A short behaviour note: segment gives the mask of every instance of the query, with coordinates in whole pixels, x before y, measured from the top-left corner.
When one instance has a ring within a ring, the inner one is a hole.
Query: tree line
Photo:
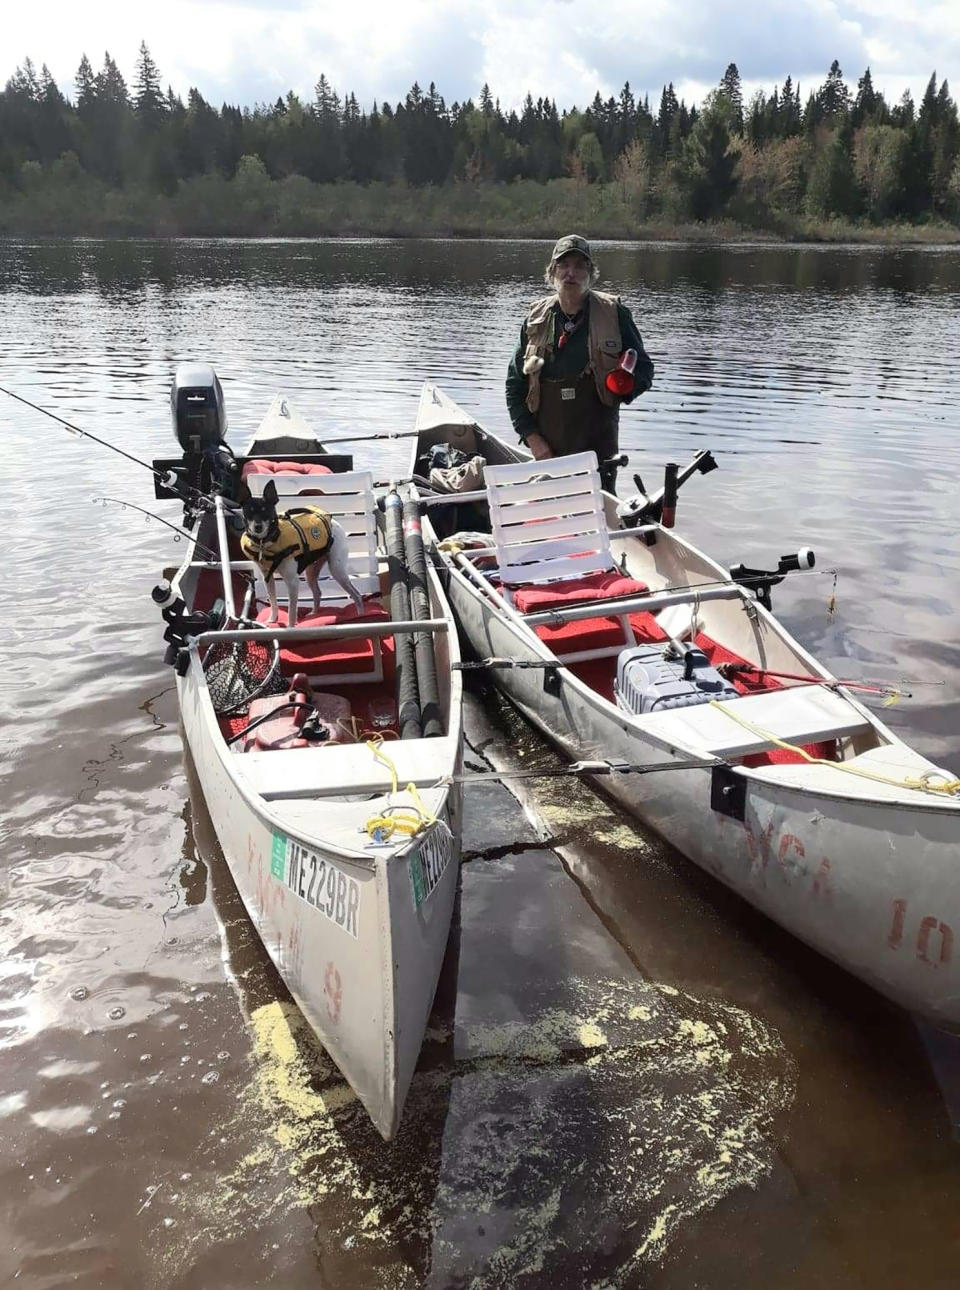
[[[918,106],[908,91],[893,105],[875,88],[868,68],[851,90],[835,60],[821,85],[806,93],[792,79],[745,102],[738,68],[732,62],[702,104],[688,106],[668,83],[655,107],[625,84],[617,97],[596,95],[588,107],[558,107],[554,99],[528,95],[520,109],[505,111],[485,84],[478,99],[448,104],[432,82],[426,91],[415,83],[402,101],[361,108],[354,93],[340,94],[322,74],[308,103],[292,91],[270,104],[213,107],[196,87],[184,99],[163,86],[160,73],[145,43],[140,48],[133,85],[128,84],[108,52],[96,74],[85,54],[77,71],[73,99],[62,94],[46,66],[38,72],[28,58],[0,91],[0,230],[87,231],[89,218],[124,225],[124,213],[164,210],[177,231],[321,231],[319,185],[344,187],[333,203],[341,219],[365,205],[364,190],[404,190],[413,219],[419,201],[436,208],[436,194],[424,201],[426,188],[475,191],[506,185],[501,204],[505,219],[519,208],[513,189],[530,205],[534,186],[550,186],[587,213],[590,204],[581,190],[596,189],[596,209],[612,202],[626,223],[734,220],[746,226],[788,231],[802,218],[812,221],[960,221],[960,120],[946,80],[933,73]]]

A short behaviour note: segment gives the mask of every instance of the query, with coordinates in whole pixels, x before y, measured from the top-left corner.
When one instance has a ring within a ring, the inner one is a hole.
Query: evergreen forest
[[[485,84],[477,100],[447,103],[435,85],[413,85],[402,102],[360,106],[354,93],[340,94],[322,74],[308,103],[292,92],[270,104],[213,106],[196,87],[183,99],[168,88],[144,43],[130,85],[108,52],[98,72],[83,55],[71,99],[61,92],[48,70],[26,59],[0,92],[0,235],[512,235],[550,237],[572,226],[594,236],[696,236],[960,240],[960,120],[946,80],[933,73],[918,105],[908,91],[892,105],[873,85],[869,68],[852,86],[835,60],[822,83],[803,92],[792,78],[745,101],[738,69],[732,62],[701,105],[687,105],[668,83],[655,105],[625,84],[617,97],[600,97],[582,108],[528,95],[520,109],[505,111]]]

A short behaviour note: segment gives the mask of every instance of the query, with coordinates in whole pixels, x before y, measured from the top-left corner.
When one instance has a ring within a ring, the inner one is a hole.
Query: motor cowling
[[[174,432],[184,453],[201,453],[222,443],[226,439],[227,421],[222,387],[211,364],[185,363],[177,367],[171,389],[171,410]]]

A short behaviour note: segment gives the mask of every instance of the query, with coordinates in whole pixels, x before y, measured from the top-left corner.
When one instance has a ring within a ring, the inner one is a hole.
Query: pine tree
[[[321,121],[328,125],[339,118],[340,112],[340,103],[339,98],[324,74],[321,74],[315,88],[315,100],[316,112]]]
[[[7,83],[6,92],[28,101],[36,103],[40,98],[40,89],[35,70],[32,60],[28,56],[21,67],[17,67],[13,75]]]
[[[819,104],[824,118],[830,119],[844,114],[848,111],[850,98],[849,91],[843,79],[842,71],[836,58],[831,64],[826,81],[820,89],[818,95]]]
[[[150,54],[146,43],[142,40],[139,51],[134,88],[134,111],[141,124],[148,129],[155,129],[164,118],[167,110],[167,103],[162,91],[160,73]]]
[[[870,69],[868,66],[858,82],[857,94],[855,98],[852,110],[853,125],[856,127],[873,118],[881,101],[881,96],[877,94],[873,86]]]
[[[736,120],[736,109],[725,92],[721,89],[708,96],[705,106],[684,144],[680,176],[682,187],[688,191],[690,212],[698,221],[721,215],[737,187],[736,171],[737,156],[730,148],[731,139],[730,122]]]
[[[915,117],[915,110],[914,101],[911,93],[909,89],[903,92],[899,104],[891,110],[891,120],[894,125],[900,128],[907,128],[913,125]]]
[[[106,51],[103,66],[95,81],[96,97],[100,103],[117,108],[125,108],[129,106],[129,98],[126,83],[115,62]]]
[[[792,78],[788,75],[784,83],[780,96],[780,102],[779,133],[781,138],[793,137],[800,134],[802,130],[802,117],[799,94],[799,86],[794,88]]]
[[[88,112],[94,103],[96,91],[94,74],[87,55],[83,53],[75,78],[76,97],[76,107],[81,116]]]
[[[720,92],[728,101],[734,110],[734,122],[737,132],[742,134],[744,121],[742,87],[740,73],[735,63],[730,63],[727,68],[720,82]]]
[[[657,144],[660,152],[665,156],[670,146],[671,131],[674,121],[679,111],[679,106],[672,81],[667,86],[663,87],[659,109],[656,122],[656,132]]]

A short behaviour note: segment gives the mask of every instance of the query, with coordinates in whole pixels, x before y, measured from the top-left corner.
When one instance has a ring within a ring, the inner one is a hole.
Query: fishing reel
[[[170,583],[165,579],[151,590],[151,597],[161,610],[161,615],[167,625],[163,638],[168,644],[163,658],[166,664],[173,666],[178,676],[185,676],[189,665],[189,644],[191,639],[207,631],[220,630],[226,618],[223,600],[217,600],[209,611],[187,612],[185,602],[173,593]]]
[[[184,508],[184,522],[189,528],[206,511],[213,509],[213,497],[219,495],[231,506],[236,506],[241,475],[239,464],[228,444],[223,443],[208,446],[199,451],[186,451],[179,462],[154,462],[155,466],[163,466],[165,474],[158,482],[157,495],[164,498],[177,497],[182,501]]]
[[[772,609],[770,589],[781,582],[787,574],[815,567],[815,554],[811,548],[803,547],[796,553],[779,557],[777,571],[767,571],[748,568],[742,564],[731,566],[729,570],[730,576],[734,581],[754,591],[758,600],[768,611]]]
[[[617,516],[624,528],[632,528],[651,523],[660,523],[665,527],[673,527],[677,492],[682,485],[695,474],[707,474],[719,467],[710,450],[700,450],[684,468],[678,468],[675,463],[670,463],[665,467],[664,486],[655,492],[648,494],[638,473],[633,478],[637,493],[621,501],[617,508]]]

